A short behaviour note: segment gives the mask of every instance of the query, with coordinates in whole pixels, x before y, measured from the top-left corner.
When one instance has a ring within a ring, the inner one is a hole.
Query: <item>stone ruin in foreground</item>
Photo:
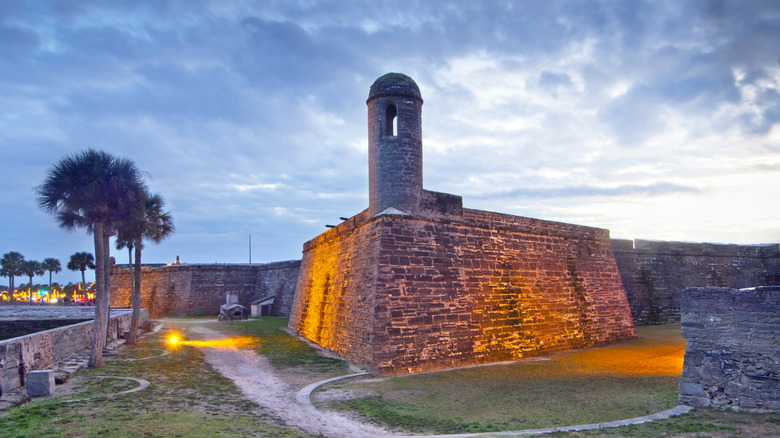
[[[390,375],[501,361],[611,343],[635,337],[634,326],[607,230],[463,208],[461,197],[422,189],[422,96],[416,83],[406,75],[391,73],[378,78],[371,87],[368,99],[369,155],[369,208],[304,244],[303,258],[289,324],[290,329],[374,372]]]

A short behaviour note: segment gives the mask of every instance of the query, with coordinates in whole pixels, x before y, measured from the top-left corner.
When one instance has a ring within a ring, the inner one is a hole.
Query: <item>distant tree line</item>
[[[53,287],[52,274],[61,272],[62,270],[60,261],[55,258],[47,258],[40,262],[33,260],[26,260],[24,256],[19,252],[15,251],[11,251],[0,257],[0,276],[9,278],[9,287],[7,292],[9,301],[13,301],[13,295],[15,291],[15,277],[20,276],[26,276],[30,279],[29,286],[30,290],[29,303],[33,303],[33,278],[49,272],[48,290],[51,292]],[[92,254],[87,252],[80,252],[71,255],[67,268],[74,271],[81,271],[82,275],[82,285],[86,289],[85,272],[86,269],[94,269],[93,258]]]

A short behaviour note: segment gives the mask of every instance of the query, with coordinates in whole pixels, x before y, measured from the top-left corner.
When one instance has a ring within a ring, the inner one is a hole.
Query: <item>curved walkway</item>
[[[609,422],[550,428],[530,429],[514,431],[457,434],[437,435],[429,435],[425,436],[419,435],[392,435],[393,437],[402,438],[468,438],[484,436],[517,436],[543,434],[558,432],[566,432],[591,430],[640,424],[660,419],[664,419],[690,412],[692,408],[688,406],[681,405],[665,411],[650,415],[628,419]],[[330,383],[369,375],[369,373],[357,373],[324,380],[313,383],[301,389],[296,395],[296,401],[302,405],[316,409],[312,402],[310,397],[312,392],[319,387]]]
[[[296,401],[295,391],[288,382],[278,376],[266,358],[251,349],[233,348],[217,348],[205,346],[203,350],[207,362],[222,375],[232,380],[247,398],[262,407],[267,409],[289,426],[296,427],[313,436],[337,437],[344,438],[389,437],[389,433],[371,424],[358,422],[334,413],[325,413],[317,410],[311,405],[302,404]],[[197,333],[207,340],[222,339],[224,334],[201,325],[189,327],[190,333]]]
[[[145,360],[162,357],[166,356],[170,354],[170,351],[166,350],[164,350],[161,354],[157,355],[153,355],[140,358],[112,358],[109,360],[116,361],[126,361],[124,362],[133,361],[138,361]]]
[[[68,403],[85,401],[94,399],[105,398],[109,398],[117,396],[131,393],[143,390],[150,386],[150,382],[144,379],[130,377],[114,376],[95,376],[95,378],[104,379],[108,378],[117,379],[130,380],[139,383],[139,386],[136,387],[129,390],[122,391],[115,393],[85,398],[68,400],[63,400],[62,403]]]

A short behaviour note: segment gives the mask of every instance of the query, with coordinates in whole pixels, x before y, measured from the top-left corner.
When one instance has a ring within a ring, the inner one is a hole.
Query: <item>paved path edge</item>
[[[140,385],[136,387],[128,390],[115,393],[95,396],[91,397],[78,399],[62,400],[62,403],[67,403],[80,402],[104,398],[111,398],[116,396],[123,395],[143,390],[150,386],[150,382],[144,379],[131,377],[117,376],[95,376],[96,379],[117,379],[134,381]]]
[[[371,375],[369,374],[371,373],[364,372],[360,373],[357,373],[340,376],[316,382],[308,385],[300,390],[296,394],[296,401],[300,404],[313,407],[310,396],[313,391],[319,387],[328,384],[338,381]]]

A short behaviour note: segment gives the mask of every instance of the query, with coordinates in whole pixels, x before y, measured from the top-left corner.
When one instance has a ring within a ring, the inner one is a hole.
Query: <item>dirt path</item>
[[[310,405],[304,405],[296,401],[296,394],[300,388],[295,387],[279,377],[276,371],[265,358],[248,349],[214,348],[203,348],[206,359],[213,368],[233,381],[246,397],[258,405],[268,409],[288,425],[298,427],[310,434],[331,437],[355,438],[360,437],[392,437],[387,431],[368,424],[363,424],[337,414],[320,412]],[[198,334],[204,340],[226,338],[225,334],[205,326],[208,321],[194,321],[187,326],[189,332]]]

